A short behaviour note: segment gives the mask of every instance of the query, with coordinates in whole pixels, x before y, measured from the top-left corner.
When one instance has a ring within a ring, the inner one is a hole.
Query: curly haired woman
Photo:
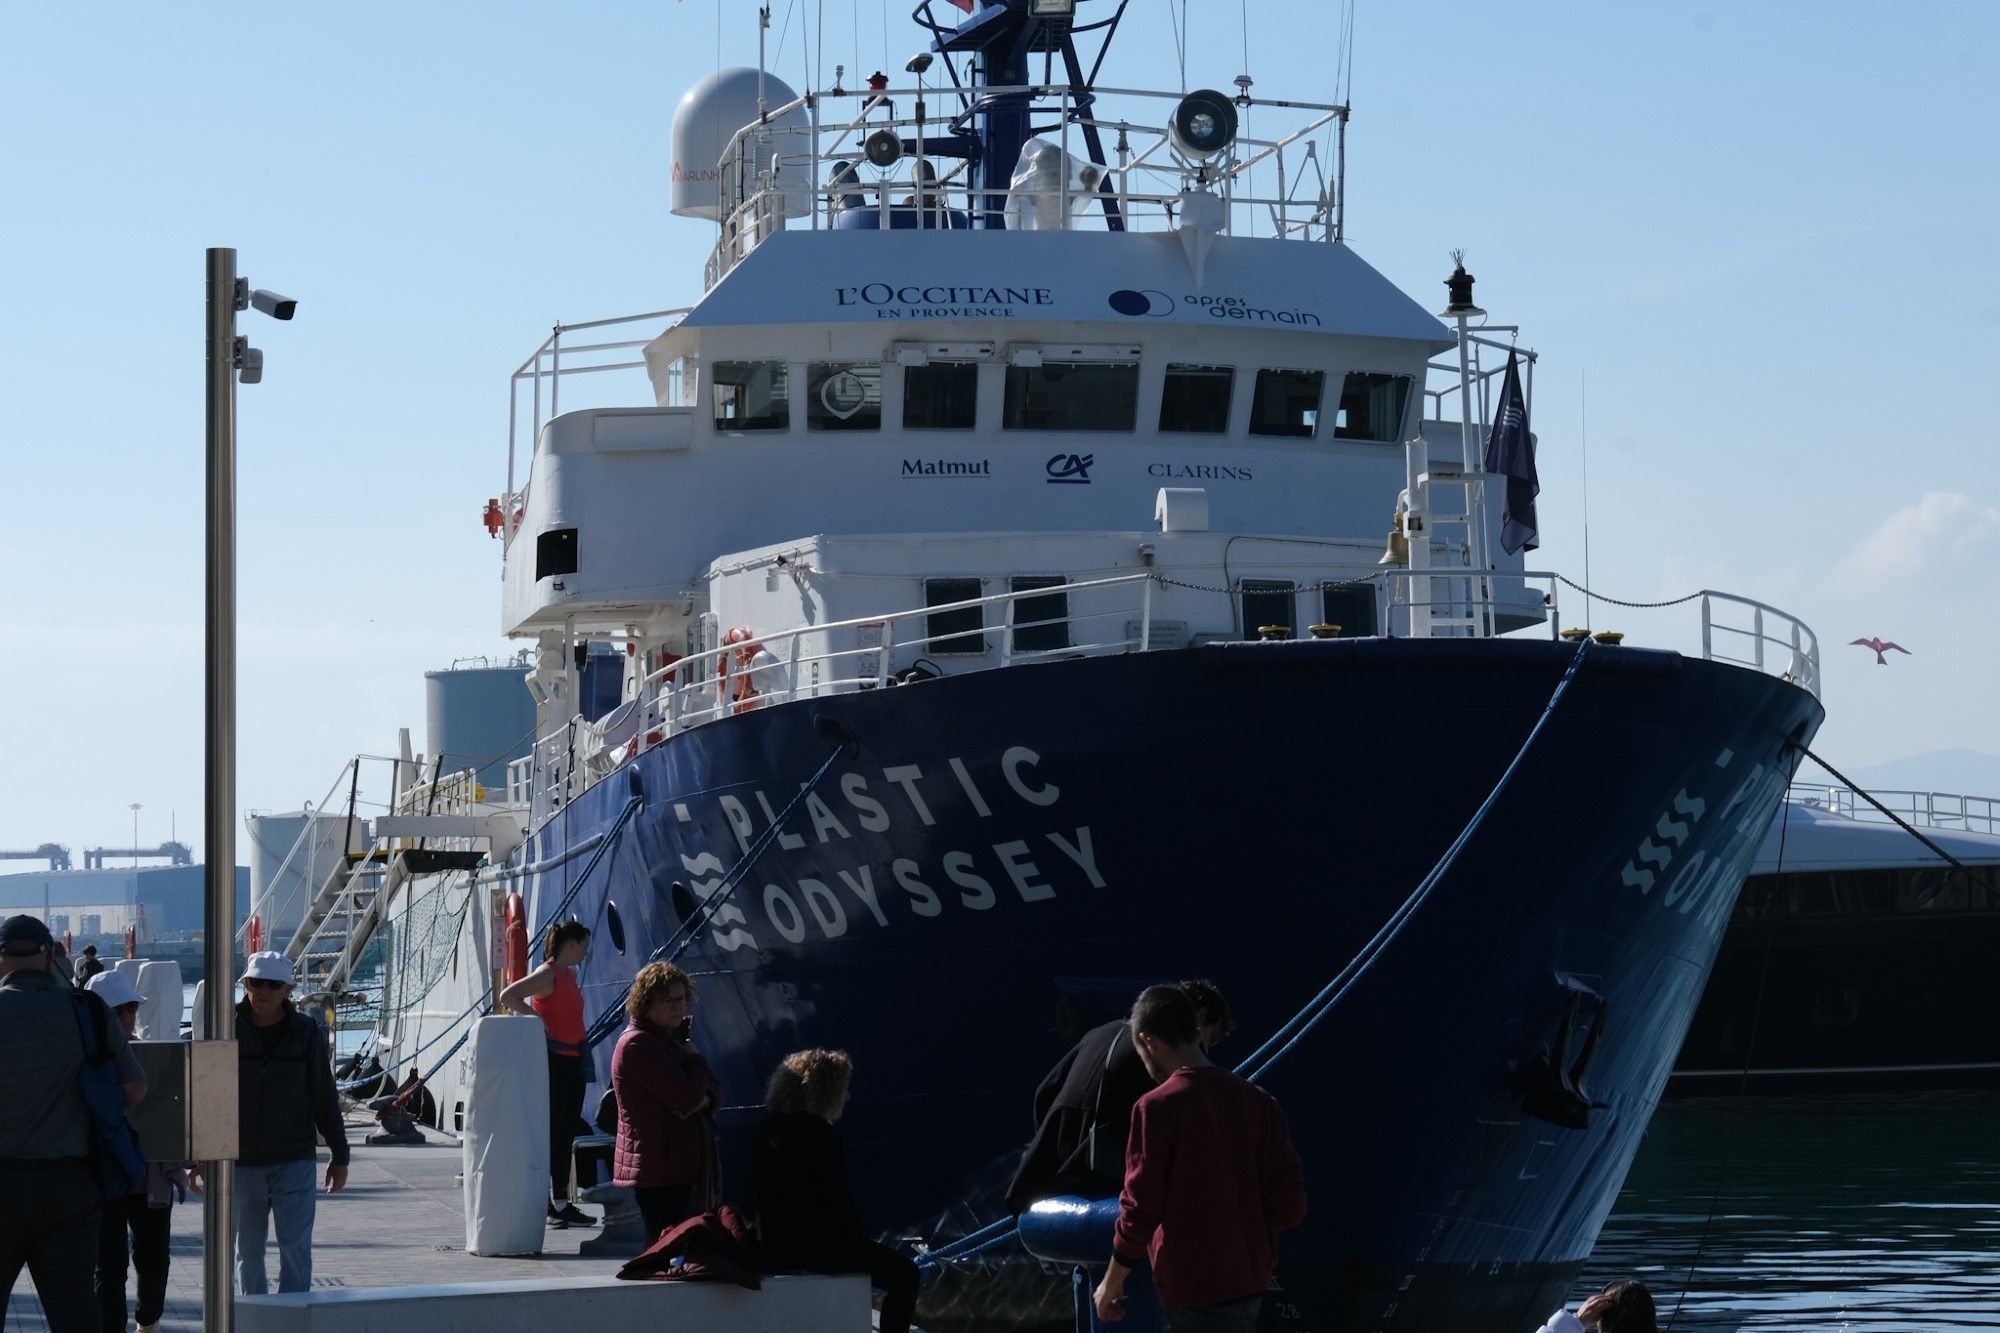
[[[834,1124],[846,1105],[853,1068],[846,1052],[815,1049],[789,1055],[772,1075],[765,1100],[765,1115],[753,1132],[750,1147],[752,1197],[768,1265],[775,1271],[801,1270],[825,1273],[865,1273],[884,1293],[879,1322],[880,1333],[905,1333],[914,1313],[919,1274],[913,1260],[867,1237],[849,1187],[843,1145]]]
[[[639,971],[627,1000],[628,1024],[614,1051],[611,1076],[619,1110],[612,1182],[633,1189],[650,1242],[676,1223],[715,1204],[719,1193],[714,1115],[724,1092],[706,1060],[690,1043],[695,986],[678,966],[655,961]]]

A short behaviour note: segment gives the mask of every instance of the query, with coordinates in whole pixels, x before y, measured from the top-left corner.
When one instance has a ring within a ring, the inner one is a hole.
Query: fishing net
[[[380,982],[373,988],[380,997],[380,1013],[407,1013],[425,999],[440,980],[448,974],[466,914],[472,899],[472,875],[470,871],[455,870],[413,877],[391,903],[384,922],[385,947],[379,964]]]

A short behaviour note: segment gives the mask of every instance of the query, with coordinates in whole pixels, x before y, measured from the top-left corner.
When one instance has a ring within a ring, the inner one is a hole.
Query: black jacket
[[[1100,1198],[1117,1194],[1122,1184],[1123,1130],[1129,1123],[1132,1107],[1154,1084],[1130,1038],[1127,1022],[1115,1019],[1088,1031],[1048,1074],[1034,1096],[1036,1131],[1006,1192],[1006,1205],[1018,1214],[1036,1200],[1064,1193]],[[1091,1130],[1101,1121],[1118,1128],[1110,1161],[1090,1162]]]
[[[842,1141],[833,1124],[807,1113],[767,1114],[753,1130],[750,1142],[750,1180],[758,1230],[769,1271],[839,1267],[868,1242],[849,1185]]]
[[[332,1165],[347,1165],[349,1154],[326,1036],[316,1021],[287,1004],[281,1021],[272,1029],[255,1027],[247,1000],[237,1005],[237,1034],[239,1049],[239,1161],[247,1165],[268,1165],[315,1156],[315,1128],[329,1147]]]

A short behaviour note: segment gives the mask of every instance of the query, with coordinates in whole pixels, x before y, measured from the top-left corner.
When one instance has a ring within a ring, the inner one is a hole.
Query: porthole
[[[671,906],[678,925],[685,925],[694,918],[699,910],[699,905],[688,885],[680,881],[676,881],[671,884],[669,892]]]

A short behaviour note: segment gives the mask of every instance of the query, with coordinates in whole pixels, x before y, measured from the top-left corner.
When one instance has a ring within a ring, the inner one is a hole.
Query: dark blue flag
[[[1539,486],[1526,403],[1521,388],[1516,354],[1511,350],[1495,419],[1485,448],[1484,470],[1506,477],[1500,537],[1501,547],[1509,554],[1538,548],[1539,538],[1535,504]]]

